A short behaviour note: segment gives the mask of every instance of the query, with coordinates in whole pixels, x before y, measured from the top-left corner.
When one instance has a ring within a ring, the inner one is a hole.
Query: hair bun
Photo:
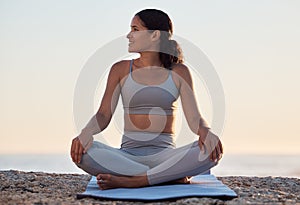
[[[170,39],[169,42],[169,52],[170,52],[169,54],[173,56],[178,57],[179,54],[181,49],[178,43],[177,42],[177,41]]]

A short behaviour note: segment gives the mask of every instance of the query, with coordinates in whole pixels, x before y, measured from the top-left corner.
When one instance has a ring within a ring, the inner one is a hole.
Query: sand
[[[33,204],[37,205],[48,204],[105,204],[113,205],[130,204],[145,204],[141,202],[106,201],[89,198],[81,199],[76,199],[76,194],[83,192],[90,178],[90,175],[70,174],[62,174],[38,172],[25,172],[13,170],[7,171],[0,171],[0,204]],[[187,204],[191,205],[196,204],[296,204],[300,204],[300,179],[296,178],[272,177],[249,177],[233,176],[231,177],[218,177],[218,179],[231,188],[238,194],[238,198],[226,201],[217,199],[207,198],[188,198],[172,201],[145,203],[150,205],[169,204]]]

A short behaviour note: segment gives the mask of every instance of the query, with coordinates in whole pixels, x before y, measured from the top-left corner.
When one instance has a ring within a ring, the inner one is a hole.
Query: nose
[[[131,30],[127,35],[126,37],[129,39],[131,38]]]

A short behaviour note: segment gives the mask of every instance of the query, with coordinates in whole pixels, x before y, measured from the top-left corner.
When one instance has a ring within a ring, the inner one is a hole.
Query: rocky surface
[[[76,199],[76,194],[83,192],[90,178],[90,175],[68,174],[61,174],[37,172],[24,172],[12,170],[8,171],[0,171],[0,204],[32,204],[36,205],[49,204],[105,204],[109,205],[134,204],[145,204],[141,202],[107,201],[99,200],[90,198]],[[171,204],[187,204],[191,205],[196,204],[295,204],[300,203],[300,179],[296,178],[268,177],[245,177],[235,176],[233,177],[218,177],[222,182],[234,190],[238,194],[238,198],[225,201],[217,199],[207,198],[187,198],[168,202],[146,203],[150,205]]]

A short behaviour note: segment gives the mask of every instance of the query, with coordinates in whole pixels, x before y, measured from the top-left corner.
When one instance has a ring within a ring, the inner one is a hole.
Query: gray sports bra
[[[146,85],[136,82],[132,77],[132,70],[133,58],[130,63],[130,72],[121,89],[121,93],[123,104],[124,112],[128,114],[139,114],[162,115],[172,115],[177,108],[177,100],[179,96],[179,92],[172,78],[171,70],[167,79],[163,83],[156,85]]]

